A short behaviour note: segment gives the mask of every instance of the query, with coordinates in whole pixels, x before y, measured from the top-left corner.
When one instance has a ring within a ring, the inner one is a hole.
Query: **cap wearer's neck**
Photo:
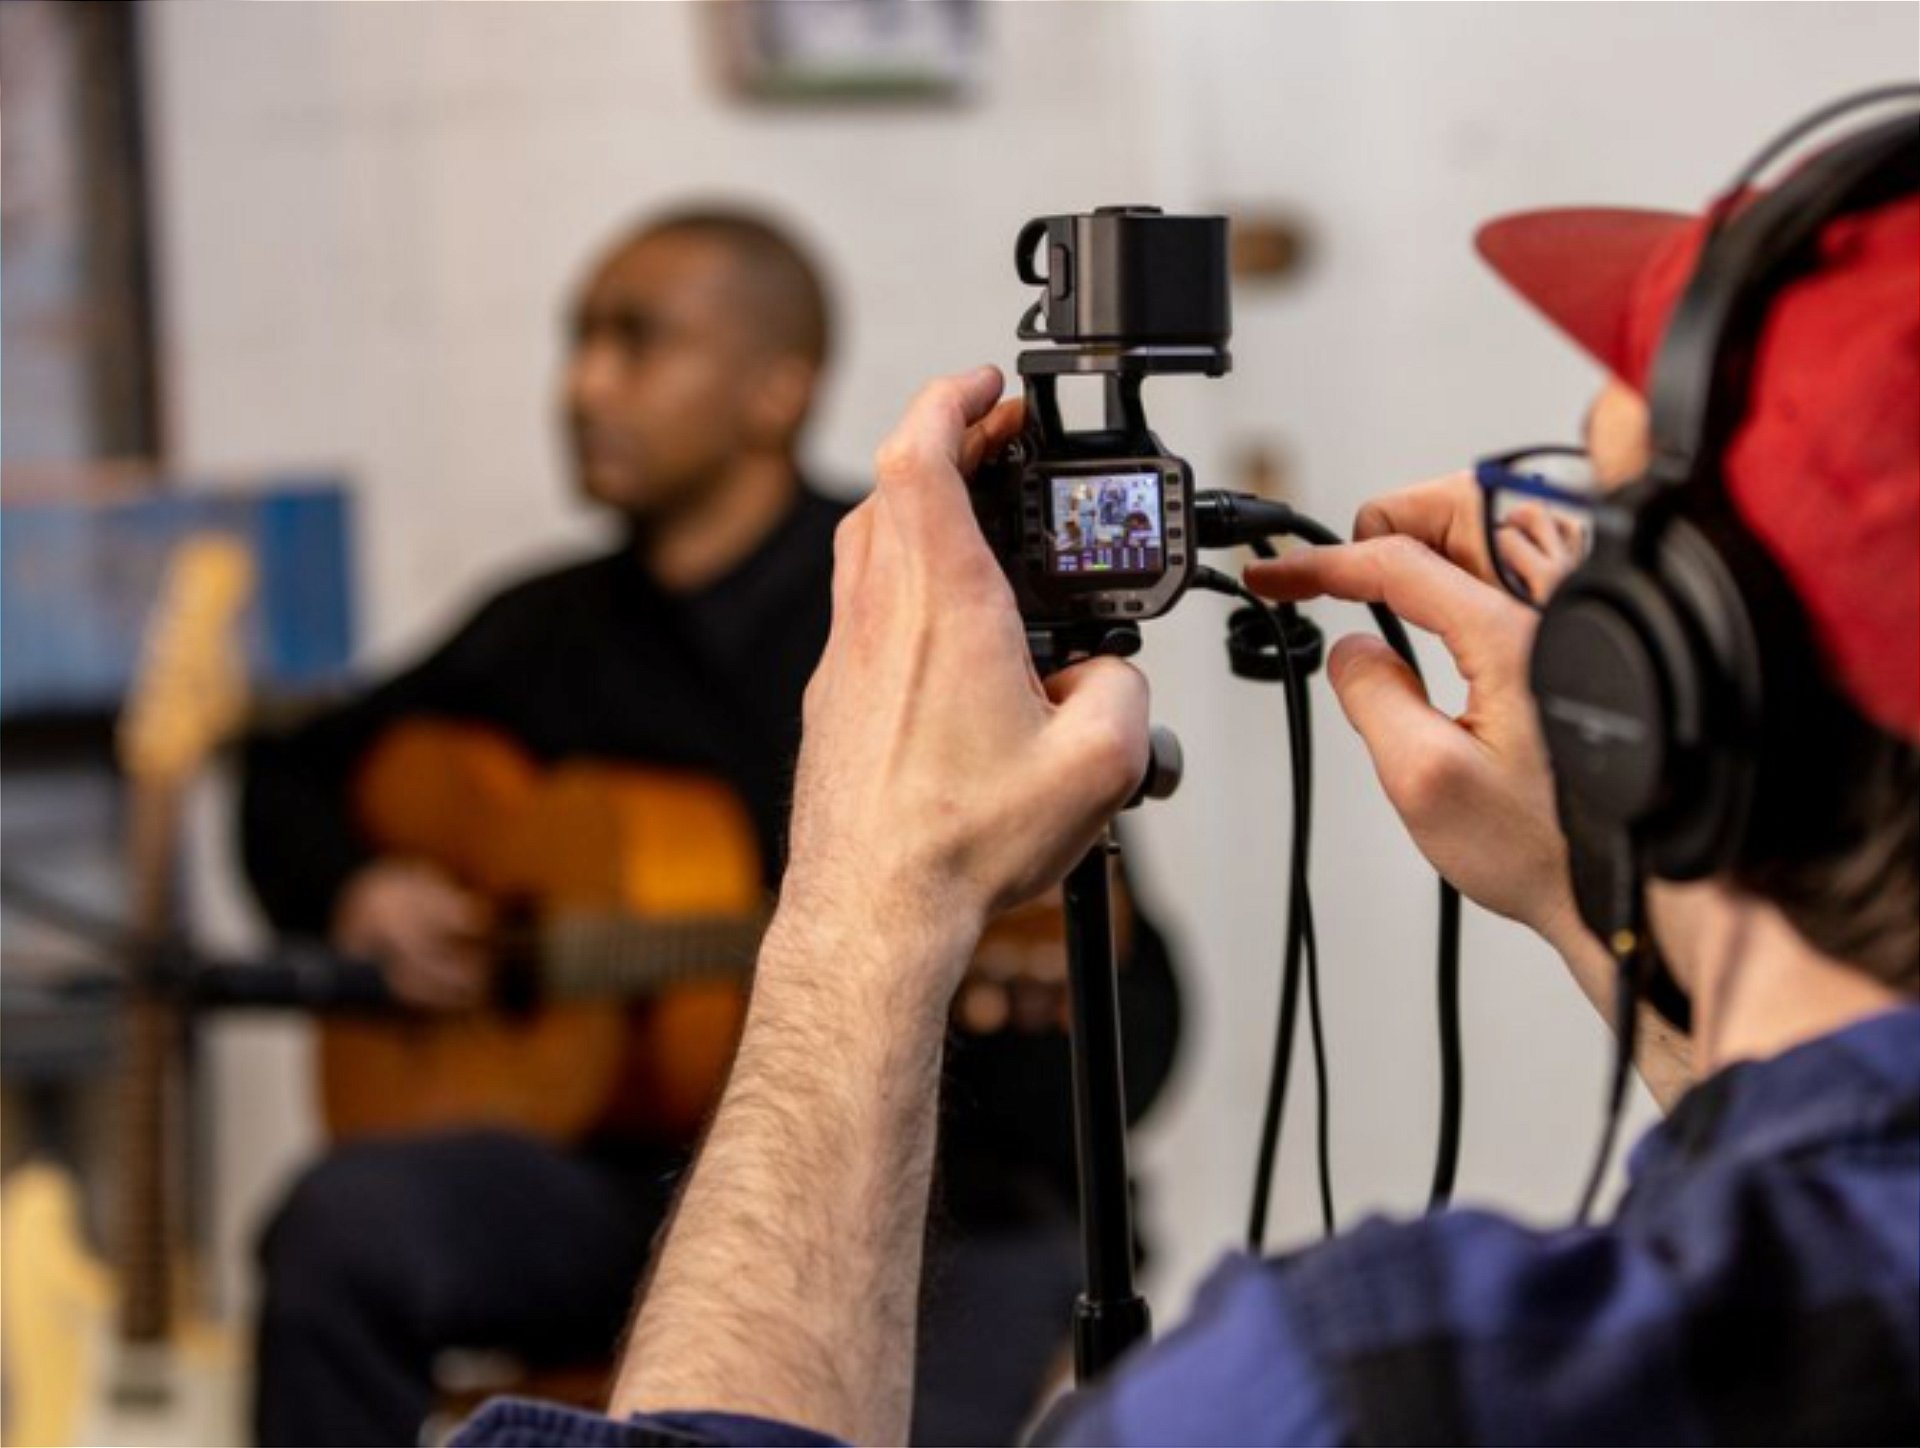
[[[1702,1078],[1737,1061],[1765,1059],[1879,1013],[1912,1002],[1911,997],[1859,969],[1820,953],[1795,931],[1778,907],[1720,882],[1653,886],[1656,933],[1677,974],[1688,986],[1695,1017],[1693,1032],[1696,1076]]]

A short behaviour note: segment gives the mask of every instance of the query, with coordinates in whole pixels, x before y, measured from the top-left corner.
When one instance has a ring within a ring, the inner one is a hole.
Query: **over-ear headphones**
[[[1698,878],[1736,865],[1755,813],[1755,784],[1769,749],[1776,748],[1811,654],[1799,608],[1777,567],[1736,517],[1721,479],[1721,456],[1746,411],[1752,356],[1767,310],[1780,290],[1808,268],[1816,240],[1830,221],[1920,189],[1920,117],[1912,113],[1871,125],[1807,161],[1771,191],[1744,205],[1748,186],[1779,154],[1813,130],[1870,105],[1920,98],[1920,86],[1902,85],[1851,97],[1801,121],[1760,153],[1726,193],[1657,352],[1648,389],[1652,450],[1647,473],[1597,504],[1591,554],[1555,591],[1541,619],[1531,659],[1531,680],[1580,878],[1583,837],[1615,840],[1634,869],[1677,880]],[[1607,903],[1622,897],[1617,885],[1580,893],[1583,915],[1604,940],[1635,925]]]

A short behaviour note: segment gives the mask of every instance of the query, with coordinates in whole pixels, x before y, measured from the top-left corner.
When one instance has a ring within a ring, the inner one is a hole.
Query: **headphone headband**
[[[1819,156],[1736,215],[1740,192],[1728,192],[1715,207],[1722,214],[1704,244],[1693,275],[1673,313],[1655,359],[1649,387],[1653,452],[1648,474],[1659,484],[1685,484],[1704,472],[1717,478],[1718,470],[1701,467],[1724,447],[1744,410],[1750,347],[1769,301],[1798,262],[1809,257],[1820,233],[1833,218],[1920,188],[1920,114],[1882,122]],[[1904,93],[1920,97],[1920,87],[1909,87]]]

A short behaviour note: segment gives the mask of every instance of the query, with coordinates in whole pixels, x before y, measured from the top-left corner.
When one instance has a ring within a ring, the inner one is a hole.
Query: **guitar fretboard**
[[[750,973],[767,920],[765,911],[746,916],[693,916],[668,920],[650,920],[614,915],[561,915],[539,925],[537,937],[538,977],[543,994],[557,998],[625,997],[652,994],[670,986],[705,979],[743,979]]]

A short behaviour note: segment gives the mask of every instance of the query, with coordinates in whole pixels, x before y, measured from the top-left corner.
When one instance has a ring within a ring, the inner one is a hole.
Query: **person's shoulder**
[[[1680,1192],[1657,1209],[1629,1199],[1619,1218],[1605,1226],[1534,1227],[1488,1211],[1457,1210],[1409,1221],[1371,1221],[1286,1263],[1283,1299],[1342,1402],[1353,1405],[1359,1437],[1378,1440],[1627,1441],[1785,1437],[1809,1441],[1873,1441],[1915,1412],[1912,1382],[1897,1365],[1911,1362],[1915,1315],[1911,1267],[1903,1275],[1863,1221],[1851,1223],[1831,1174],[1808,1178],[1782,1168]],[[1904,1231],[1913,1236],[1910,1191]]]
[[[568,596],[605,587],[608,580],[633,566],[623,547],[555,558],[516,570],[502,577],[487,597],[485,607],[504,605],[510,607],[527,602]]]
[[[465,631],[515,631],[530,624],[540,625],[579,608],[597,606],[612,596],[623,574],[633,571],[633,563],[622,550],[618,549],[553,560],[514,571],[484,590],[469,612]]]

